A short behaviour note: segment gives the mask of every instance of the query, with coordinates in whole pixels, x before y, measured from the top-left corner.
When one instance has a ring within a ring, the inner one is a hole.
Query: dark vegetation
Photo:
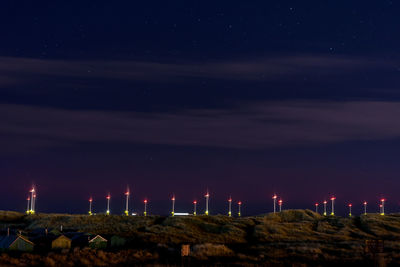
[[[372,266],[383,259],[388,265],[400,265],[400,215],[394,214],[382,216],[377,214],[348,218],[328,216],[326,217],[308,210],[288,210],[280,213],[254,217],[232,218],[225,216],[167,217],[153,216],[144,217],[138,216],[96,215],[40,214],[27,216],[16,212],[0,212],[0,229],[9,228],[22,233],[26,237],[31,238],[36,229],[59,229],[63,225],[63,231],[71,231],[98,234],[116,242],[110,243],[105,250],[97,250],[84,247],[76,247],[63,252],[35,249],[34,253],[4,252],[0,255],[0,266],[22,265],[29,266],[118,266],[135,265],[244,265],[283,266],[296,264],[327,266],[352,266],[356,265]],[[365,253],[365,240],[384,240],[384,253]],[[190,244],[190,256],[181,258],[181,244]]]

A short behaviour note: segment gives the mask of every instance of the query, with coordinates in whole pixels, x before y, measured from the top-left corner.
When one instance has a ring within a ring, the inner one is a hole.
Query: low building
[[[106,239],[99,235],[96,235],[95,237],[90,240],[89,241],[89,246],[90,248],[99,249],[105,249],[107,246],[107,239]]]
[[[88,243],[90,239],[90,235],[86,233],[78,232],[74,232],[76,233],[67,233],[66,236],[70,238],[72,241],[72,247],[78,247],[82,248],[88,246]]]
[[[186,257],[190,255],[190,245],[188,244],[185,244],[181,245],[181,255],[182,257]]]
[[[52,241],[51,246],[52,249],[70,249],[71,247],[71,239],[63,235],[61,235]]]
[[[122,247],[126,245],[126,239],[122,237],[115,235],[111,237],[110,242],[111,247]]]
[[[0,237],[0,249],[3,250],[8,250],[21,251],[28,252],[33,251],[34,247],[34,244],[26,238],[20,235],[8,235]]]

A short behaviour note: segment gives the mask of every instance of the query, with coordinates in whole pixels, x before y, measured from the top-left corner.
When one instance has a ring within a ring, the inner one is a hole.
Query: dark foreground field
[[[109,245],[105,250],[97,250],[84,247],[77,247],[62,251],[53,251],[36,248],[32,253],[12,252],[3,252],[0,256],[0,266],[23,265],[28,266],[102,266],[151,265],[183,265],[187,266],[204,265],[211,265],[312,266],[359,266],[374,266],[375,264],[400,265],[400,215],[395,214],[382,216],[374,214],[358,217],[346,218],[329,216],[325,217],[308,210],[288,210],[281,213],[253,217],[231,218],[224,216],[168,217],[153,216],[145,217],[108,216],[100,215],[93,216],[58,214],[41,214],[30,216],[14,212],[0,212],[0,223],[1,229],[9,228],[29,238],[34,236],[38,229],[59,229],[63,225],[63,231],[70,231],[100,234],[108,239],[115,235],[127,241],[121,246]],[[366,240],[384,240],[383,252],[379,252],[379,248],[369,247],[370,253],[365,252]],[[190,244],[190,256],[181,258],[181,244]]]

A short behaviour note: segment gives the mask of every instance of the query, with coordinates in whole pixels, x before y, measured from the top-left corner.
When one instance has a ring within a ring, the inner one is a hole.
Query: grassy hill
[[[7,227],[20,230],[27,235],[36,228],[54,228],[59,229],[61,225],[67,230],[99,234],[107,236],[116,235],[123,237],[128,241],[126,247],[119,250],[107,251],[103,253],[121,253],[125,249],[132,249],[137,253],[145,253],[149,260],[163,263],[165,257],[179,261],[180,244],[191,244],[192,250],[191,258],[195,261],[211,261],[237,263],[241,265],[250,263],[259,264],[263,263],[280,264],[295,262],[313,264],[349,264],[371,262],[372,257],[384,257],[387,263],[400,264],[400,215],[396,214],[385,215],[371,214],[348,218],[328,216],[322,216],[309,210],[287,210],[280,213],[252,217],[232,218],[225,216],[167,217],[155,216],[141,217],[137,216],[99,215],[94,216],[61,214],[40,214],[29,216],[16,212],[0,211],[0,225],[3,229]],[[374,255],[364,254],[365,240],[384,240],[384,254]],[[139,259],[147,258],[142,255]]]

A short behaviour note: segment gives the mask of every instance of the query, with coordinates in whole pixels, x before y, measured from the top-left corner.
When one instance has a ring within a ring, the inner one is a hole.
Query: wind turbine
[[[336,198],[334,196],[332,197],[331,198],[332,207],[331,210],[331,214],[333,217],[334,213],[334,202]]]
[[[173,195],[172,199],[171,197],[172,205],[172,210],[171,215],[174,216],[175,212],[174,213],[175,209],[175,195]]]
[[[26,213],[29,214],[30,212],[30,198],[28,195],[27,200],[27,208]]]
[[[209,215],[209,199],[210,195],[207,189],[207,192],[205,196],[206,202],[206,206],[205,215]]]
[[[283,211],[282,210],[282,206],[283,202],[281,198],[278,202],[279,206],[279,212]]]
[[[352,215],[352,204],[350,204],[352,203],[348,204],[349,210],[349,217],[353,216]]]
[[[144,216],[147,216],[147,206],[148,200],[146,199],[144,199],[143,203],[144,201]]]
[[[107,207],[106,214],[109,215],[110,213],[110,199],[111,197],[109,193],[106,198],[107,200]]]
[[[325,199],[323,203],[324,205],[324,211],[323,215],[326,216],[327,214],[327,202]]]
[[[368,214],[367,213],[367,203],[365,200],[363,204],[364,208],[364,215]]]
[[[33,185],[32,188],[30,191],[31,195],[30,208],[30,214],[34,214],[35,212],[34,208],[35,196],[35,189]]]
[[[317,203],[315,203],[315,212],[318,213],[318,208],[319,204]]]
[[[196,216],[197,212],[197,202],[195,199],[193,202],[193,215]]]
[[[384,205],[386,200],[383,198],[379,201],[381,201],[380,209],[380,213],[381,215],[385,215]]]
[[[232,202],[232,198],[230,197],[228,200],[228,215],[230,218],[232,214],[231,209]]]
[[[272,198],[273,198],[273,212],[276,213],[276,204],[277,196],[275,193]]]
[[[88,211],[89,215],[92,215],[92,204],[93,200],[91,196],[89,199],[89,213]]]
[[[241,217],[241,207],[242,203],[240,200],[238,203],[238,217]]]
[[[125,193],[126,198],[126,202],[125,215],[128,216],[129,216],[129,203],[130,191],[128,187],[127,190]]]
[[[36,211],[36,197],[37,199],[36,195],[37,197],[36,193],[36,191],[33,195],[33,213],[37,212]]]

